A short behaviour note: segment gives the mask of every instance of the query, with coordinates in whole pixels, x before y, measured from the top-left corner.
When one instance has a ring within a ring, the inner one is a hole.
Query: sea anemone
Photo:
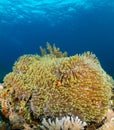
[[[24,121],[31,125],[33,123],[37,125],[39,120],[50,118],[50,120],[44,121],[49,123],[51,119],[59,118],[55,119],[60,121],[58,122],[64,122],[64,129],[68,126],[67,123],[65,127],[65,122],[75,122],[75,118],[71,117],[65,117],[68,115],[72,115],[77,116],[84,122],[93,122],[97,123],[102,121],[106,116],[109,106],[112,93],[111,90],[113,85],[112,83],[112,79],[103,69],[100,64],[100,63],[95,55],[89,52],[86,52],[80,55],[78,54],[68,57],[64,57],[67,55],[63,55],[61,51],[59,54],[59,49],[51,49],[49,45],[48,49],[51,54],[42,53],[46,55],[41,56],[37,55],[25,55],[20,57],[15,63],[13,67],[13,71],[8,74],[4,77],[4,89],[2,93],[3,97],[7,92],[7,96],[5,96],[5,102],[7,106],[8,114],[9,118],[12,111],[18,115],[20,120],[24,117]],[[10,118],[10,121],[13,122],[13,118]],[[50,124],[53,124],[52,120]],[[76,122],[77,124],[77,119]]]
[[[63,117],[60,119],[56,118],[55,121],[51,121],[50,117],[47,121],[45,118],[44,118],[42,122],[42,125],[40,126],[41,130],[70,130],[68,129],[73,130],[83,130],[86,125],[87,125],[86,122],[82,122],[76,115],[76,117],[72,116],[65,116],[67,117]]]

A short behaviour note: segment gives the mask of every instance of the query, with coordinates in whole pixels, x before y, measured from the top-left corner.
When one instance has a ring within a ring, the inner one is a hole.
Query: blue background
[[[86,51],[90,51],[96,54],[96,55],[100,61],[102,66],[106,72],[112,76],[114,76],[114,57],[113,59],[114,53],[114,0],[55,0],[0,0],[0,82],[2,82],[3,77],[12,70],[13,63],[17,60],[18,57],[24,54],[36,54],[36,53],[40,54],[39,46],[45,47],[46,42],[50,42],[51,44],[55,43],[59,47],[60,47],[62,51],[67,51],[69,56],[73,55],[77,53],[82,53]]]

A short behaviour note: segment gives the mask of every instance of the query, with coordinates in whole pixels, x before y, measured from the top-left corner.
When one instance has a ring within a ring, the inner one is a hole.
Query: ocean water
[[[86,51],[90,51],[96,54],[96,55],[100,61],[102,66],[109,75],[114,76],[114,0],[0,0],[0,82],[2,82],[3,77],[12,70],[13,63],[17,60],[18,57],[24,54],[36,54],[36,53],[40,54],[39,46],[45,47],[46,42],[50,42],[51,44],[55,43],[59,47],[60,47],[62,51],[67,51],[69,56],[74,55],[77,53],[82,53]]]

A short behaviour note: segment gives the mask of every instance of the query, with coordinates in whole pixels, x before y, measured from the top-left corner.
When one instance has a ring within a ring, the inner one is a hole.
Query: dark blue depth
[[[70,3],[59,6],[62,2],[61,0],[53,4],[45,4],[41,3],[40,5],[31,7],[28,2],[28,6],[24,9],[23,3],[19,3],[17,0],[17,3],[10,2],[5,8],[6,12],[2,10],[0,12],[0,42],[0,82],[2,82],[4,76],[12,70],[13,63],[17,60],[18,57],[24,54],[36,54],[36,53],[40,54],[39,46],[45,47],[45,44],[48,40],[51,44],[55,43],[59,47],[60,47],[62,51],[67,51],[69,55],[74,55],[77,53],[82,53],[86,51],[90,51],[96,54],[96,55],[100,61],[102,66],[106,72],[112,76],[114,76],[114,57],[113,59],[114,53],[114,5],[113,1],[109,0],[99,4],[96,2],[97,0],[90,3],[89,0],[85,2],[89,2],[84,5],[71,3]],[[39,10],[39,13],[34,11],[37,6],[37,11]],[[31,13],[27,13],[27,11],[31,11]],[[0,7],[5,7],[2,4]],[[57,7],[56,6],[57,3]]]

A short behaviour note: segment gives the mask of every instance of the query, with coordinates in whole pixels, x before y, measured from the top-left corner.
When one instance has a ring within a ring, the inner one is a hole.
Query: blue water
[[[69,55],[73,55],[77,53],[82,53],[86,51],[90,51],[96,54],[101,63],[102,67],[106,70],[106,72],[112,76],[114,76],[114,17],[114,0],[0,0],[0,79],[1,83],[5,74],[9,73],[12,69],[13,64],[16,59],[20,56],[24,54],[36,54],[36,53],[40,54],[39,47],[40,45],[44,47],[47,41],[51,43],[51,44],[55,43],[59,47],[60,47],[62,51],[67,51]]]

